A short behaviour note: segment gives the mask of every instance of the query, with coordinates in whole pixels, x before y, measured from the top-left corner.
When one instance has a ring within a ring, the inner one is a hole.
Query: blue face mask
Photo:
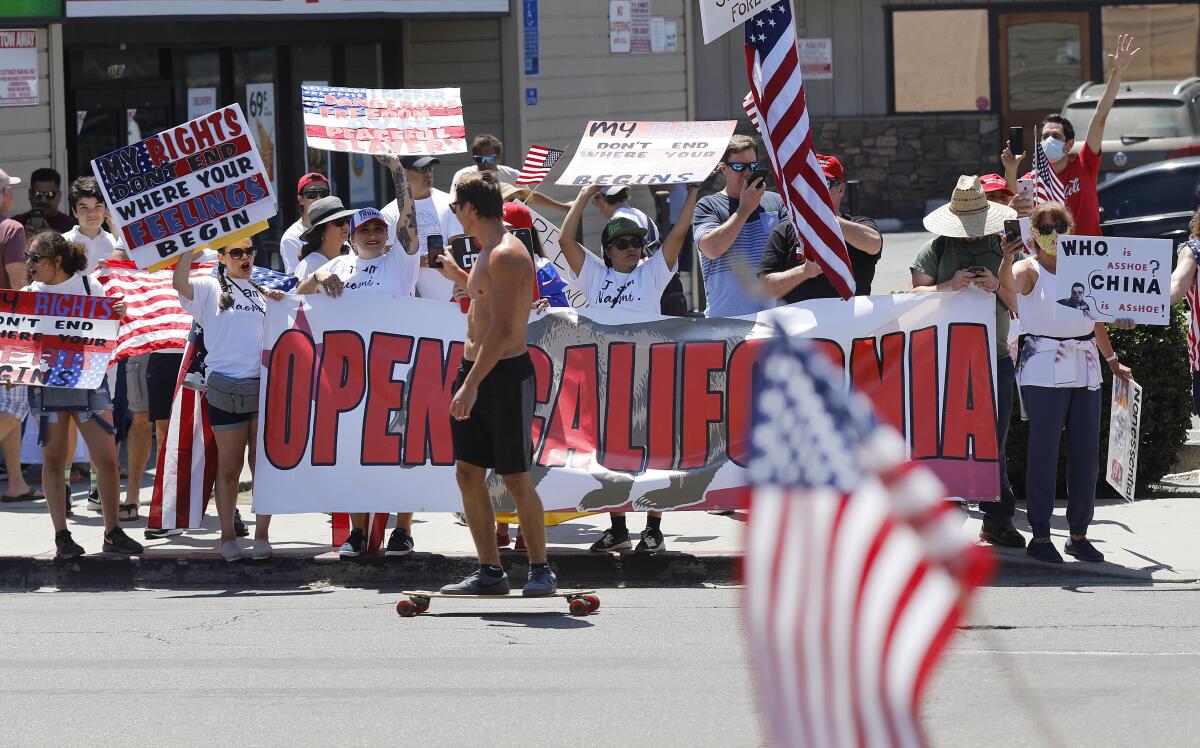
[[[1052,162],[1056,162],[1062,159],[1065,154],[1065,143],[1057,138],[1047,137],[1041,143],[1042,148],[1045,153],[1047,158]]]

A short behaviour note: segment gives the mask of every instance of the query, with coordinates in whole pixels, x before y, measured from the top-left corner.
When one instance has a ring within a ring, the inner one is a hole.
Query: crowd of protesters
[[[770,166],[754,137],[733,135],[716,170],[723,186],[702,198],[700,182],[671,190],[671,224],[662,227],[631,204],[629,186],[586,186],[568,203],[513,184],[518,172],[503,163],[503,142],[485,133],[472,140],[473,165],[457,171],[445,192],[434,187],[437,156],[379,157],[392,174],[397,199],[381,208],[347,209],[323,173],[306,173],[295,187],[300,218],[285,230],[279,245],[283,270],[297,279],[296,294],[344,295],[377,292],[458,302],[478,322],[477,274],[460,268],[450,247],[454,236],[512,231],[530,245],[534,309],[568,305],[568,291],[581,295],[589,305],[652,314],[687,314],[678,277],[681,256],[696,247],[709,316],[750,315],[774,306],[839,296],[807,249],[779,194],[767,189]],[[972,287],[995,296],[999,500],[982,503],[982,542],[1024,548],[1037,560],[1062,562],[1049,537],[1060,437],[1067,437],[1069,554],[1093,562],[1104,557],[1087,539],[1098,469],[1101,359],[1116,377],[1132,376],[1113,351],[1106,329],[1079,306],[1079,319],[1062,319],[1055,273],[1058,235],[1099,235],[1097,180],[1103,129],[1122,76],[1136,52],[1123,36],[1112,59],[1112,73],[1080,149],[1071,122],[1055,113],[1044,118],[1037,135],[1051,167],[1065,185],[1065,203],[1035,202],[1017,183],[1025,156],[1006,147],[1000,157],[1004,173],[960,176],[948,203],[924,217],[924,227],[933,235],[910,263],[913,292],[956,292]],[[104,518],[103,551],[136,555],[144,550],[120,526],[140,519],[140,481],[155,442],[163,445],[183,353],[167,350],[123,362],[123,403],[129,424],[117,424],[108,384],[93,391],[8,385],[0,389],[0,439],[9,481],[2,502],[46,499],[59,558],[84,554],[69,532],[71,470],[78,435],[83,437],[92,474],[91,504]],[[172,282],[181,304],[203,331],[205,398],[218,450],[215,495],[220,527],[219,554],[230,563],[244,557],[237,539],[249,533],[236,507],[242,466],[255,467],[260,342],[266,305],[284,294],[254,281],[256,245],[245,238],[208,254],[218,263],[214,277],[195,277],[190,252],[177,263]],[[69,213],[61,212],[62,178],[51,169],[37,169],[29,179],[30,211],[11,217],[15,178],[0,170],[0,287],[95,295],[105,293],[95,271],[107,260],[129,259],[115,235],[97,180],[82,176],[68,187]],[[479,470],[495,466],[520,501],[523,529],[539,500],[512,476],[528,470],[527,448],[492,454],[459,422],[455,447],[484,454],[459,471],[465,514],[480,552],[481,570],[454,588],[471,591],[496,588],[495,548],[509,545],[509,515],[496,524],[479,521]],[[884,241],[872,218],[844,213],[847,174],[836,155],[816,155],[852,266],[857,295],[869,295]],[[1032,538],[1028,543],[1014,523],[1016,500],[1006,469],[1005,441],[1016,392],[1030,421],[1025,499]],[[1198,210],[1171,281],[1172,303],[1193,292],[1200,263],[1200,214]],[[564,214],[559,241],[567,278],[545,256],[527,204]],[[517,534],[517,547],[538,556],[527,592],[544,595],[555,584],[545,565],[544,531]],[[42,463],[42,494],[25,482],[20,459],[22,431],[37,430]],[[634,548],[623,512],[610,514],[611,525],[590,550],[608,552]],[[405,556],[415,548],[411,513],[399,513],[383,554]],[[368,514],[354,514],[340,555],[351,558],[368,552]],[[635,551],[655,554],[665,549],[661,513],[650,512]],[[578,239],[588,206],[605,221],[596,254]],[[270,557],[269,516],[257,515],[250,556]],[[517,358],[501,358],[481,380],[521,379]],[[125,501],[121,501],[117,433],[124,434],[130,472]],[[1005,230],[1005,222],[1020,216],[1031,219],[1032,242]],[[482,249],[501,259],[511,238],[506,233]],[[458,383],[468,388],[473,376],[465,366]],[[1192,385],[1200,412],[1200,370]],[[489,281],[503,277],[494,258]],[[494,417],[474,403],[476,419]],[[552,512],[539,527],[558,521]]]

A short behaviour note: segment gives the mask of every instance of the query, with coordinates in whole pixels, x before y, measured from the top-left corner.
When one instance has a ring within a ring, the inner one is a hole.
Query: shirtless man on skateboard
[[[442,587],[443,594],[476,595],[508,594],[510,582],[501,564],[495,538],[495,515],[485,482],[488,468],[500,475],[515,502],[529,553],[530,569],[522,595],[531,597],[552,595],[557,591],[556,578],[547,563],[543,506],[533,486],[530,471],[533,451],[531,433],[535,402],[534,369],[525,341],[536,270],[527,248],[502,225],[503,205],[498,179],[492,173],[479,171],[463,177],[456,186],[456,201],[451,205],[466,233],[475,238],[481,250],[469,275],[457,266],[449,250],[443,255],[442,274],[467,290],[470,300],[464,358],[453,386],[454,394],[450,407],[452,434],[456,457],[456,476],[462,495],[464,513],[478,553],[480,568],[461,582]]]

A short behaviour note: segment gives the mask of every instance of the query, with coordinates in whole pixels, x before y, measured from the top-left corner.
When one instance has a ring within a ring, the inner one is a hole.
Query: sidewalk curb
[[[1105,562],[1093,563],[1065,559],[1063,564],[1049,564],[1028,557],[1023,550],[1011,551],[994,549],[996,553],[997,568],[991,584],[1035,582],[1042,584],[1053,581],[1061,581],[1065,584],[1082,581],[1099,583],[1186,584],[1200,581],[1200,571],[1175,569],[1150,566],[1139,569],[1124,567]]]

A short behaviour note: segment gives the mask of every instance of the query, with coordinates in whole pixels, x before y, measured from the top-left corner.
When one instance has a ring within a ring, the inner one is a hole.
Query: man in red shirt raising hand
[[[1107,55],[1113,67],[1090,124],[1084,145],[1077,155],[1071,155],[1075,142],[1075,131],[1071,122],[1059,114],[1050,114],[1042,121],[1040,134],[1041,146],[1063,188],[1064,201],[1075,219],[1076,231],[1079,235],[1097,236],[1101,235],[1097,182],[1105,123],[1114,103],[1124,73],[1140,49],[1134,49],[1132,35],[1119,35],[1116,53]],[[1017,192],[1016,174],[1018,166],[1024,154],[1014,156],[1007,147],[1002,157],[1010,190]],[[1023,177],[1027,179],[1037,178],[1032,170]]]

